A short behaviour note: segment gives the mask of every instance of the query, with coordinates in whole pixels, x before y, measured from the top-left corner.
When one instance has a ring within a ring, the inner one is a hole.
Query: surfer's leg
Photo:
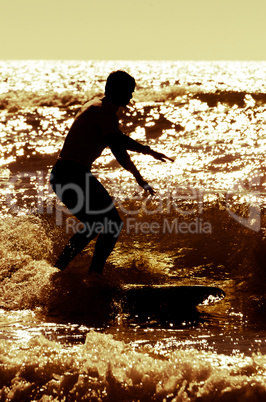
[[[57,163],[57,169],[53,169],[54,178],[51,182],[52,187],[59,197],[68,208],[84,225],[84,229],[74,234],[58,259],[55,266],[61,270],[65,269],[72,259],[84,249],[88,243],[100,233],[95,250],[91,268],[91,271],[102,272],[106,260],[113,249],[122,226],[122,222],[110,196],[106,190],[96,178],[87,170],[77,164],[64,161]],[[56,185],[58,182],[60,191],[58,191]],[[78,212],[76,206],[79,205]],[[81,198],[84,202],[80,203]]]
[[[99,235],[96,243],[94,253],[89,271],[92,272],[102,273],[106,261],[108,257],[113,250],[122,227],[123,223],[115,208],[113,211],[103,218],[101,217],[91,224],[91,228],[94,227],[94,230],[81,230],[75,233],[71,238],[54,265],[61,270],[64,270],[67,266],[88,244],[92,240],[98,235]],[[99,233],[99,228],[102,224],[102,231]],[[104,218],[104,224],[102,221]]]
[[[98,238],[96,242],[94,253],[90,267],[88,272],[93,272],[102,273],[104,268],[105,263],[107,259],[113,250],[123,225],[123,223],[116,209],[114,207],[113,210],[105,216],[104,221],[103,229]]]
[[[82,222],[84,222],[84,228],[74,234],[55,263],[55,267],[56,267],[62,270],[66,268],[69,263],[75,256],[81,252],[92,239],[96,237],[98,233],[94,230],[94,226],[86,225],[87,221],[91,223],[93,216],[88,215],[87,210],[87,204],[89,205],[90,200],[86,200],[86,195],[92,193],[90,186],[90,179],[91,175],[90,171],[83,166],[71,161],[58,160],[51,173],[51,186],[60,199],[73,214],[75,216]]]
[[[98,233],[96,231],[92,231],[88,232],[83,230],[76,232],[71,238],[68,243],[65,247],[62,253],[57,260],[55,264],[55,267],[59,268],[60,270],[64,270],[71,261],[73,259],[86,247],[88,243],[96,237]]]

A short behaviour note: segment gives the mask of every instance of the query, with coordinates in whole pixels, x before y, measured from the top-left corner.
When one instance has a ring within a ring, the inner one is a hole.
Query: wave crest
[[[71,90],[67,90],[62,92],[48,92],[40,94],[35,92],[15,91],[4,93],[0,95],[0,110],[6,110],[11,113],[16,112],[22,109],[30,108],[43,107],[51,107],[68,108],[75,105],[80,105],[84,103],[89,99],[96,97],[102,97],[103,95],[101,92],[97,91],[80,92],[80,93],[69,91]]]

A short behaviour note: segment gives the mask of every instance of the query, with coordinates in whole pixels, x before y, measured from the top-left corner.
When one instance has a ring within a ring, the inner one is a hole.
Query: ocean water
[[[266,62],[151,62],[11,61],[0,63],[1,80],[0,85],[0,208],[1,212],[0,229],[0,401],[263,401],[266,397],[266,318],[265,300],[266,260],[265,174]],[[174,162],[161,163],[148,156],[132,154],[132,158],[143,176],[156,191],[154,198],[145,196],[130,174],[122,169],[107,149],[95,163],[92,170],[113,197],[124,223],[117,245],[107,262],[102,283],[91,282],[86,275],[93,251],[93,242],[60,274],[53,263],[71,235],[78,227],[78,223],[56,198],[48,184],[49,174],[75,115],[85,100],[103,96],[105,80],[109,72],[123,68],[135,77],[137,85],[131,104],[119,114],[121,129],[133,138],[173,158]],[[196,285],[217,286],[225,292],[225,298],[213,303],[207,302],[188,314],[182,305],[177,306],[176,316],[169,317],[153,316],[145,318],[129,315],[118,300],[113,301],[113,295],[126,284],[151,285]]]

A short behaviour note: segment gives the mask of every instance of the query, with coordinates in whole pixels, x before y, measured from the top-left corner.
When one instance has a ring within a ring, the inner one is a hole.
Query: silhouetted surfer
[[[156,152],[148,146],[144,146],[125,135],[119,129],[118,118],[116,114],[120,106],[126,106],[132,97],[135,87],[135,79],[124,71],[117,71],[110,74],[107,80],[105,88],[105,97],[101,100],[92,101],[85,104],[78,113],[68,134],[59,157],[52,171],[50,181],[53,189],[72,214],[83,223],[84,228],[73,235],[55,264],[60,270],[64,270],[72,259],[85,248],[88,243],[98,235],[89,272],[102,273],[106,261],[113,249],[123,224],[110,196],[106,190],[92,174],[90,170],[93,163],[101,154],[104,149],[109,146],[115,157],[122,167],[131,172],[140,186],[146,191],[153,195],[154,191],[141,175],[129,157],[128,150],[150,155],[159,160],[164,161],[168,158],[164,154]]]

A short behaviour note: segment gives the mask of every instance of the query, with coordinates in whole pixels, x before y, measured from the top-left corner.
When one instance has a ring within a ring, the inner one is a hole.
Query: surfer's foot
[[[88,274],[89,278],[101,279],[101,281],[103,277],[102,273],[94,271],[89,271]]]
[[[68,264],[65,264],[59,259],[55,262],[54,267],[59,269],[61,271],[65,270]]]
[[[94,260],[93,259],[89,268],[89,274],[95,274],[102,275],[103,273],[105,260],[103,264],[102,262],[101,264]]]
[[[101,274],[94,272],[90,272],[90,270],[84,278],[85,283],[90,286],[92,286],[98,288],[102,286],[103,284],[103,278],[102,274]]]

